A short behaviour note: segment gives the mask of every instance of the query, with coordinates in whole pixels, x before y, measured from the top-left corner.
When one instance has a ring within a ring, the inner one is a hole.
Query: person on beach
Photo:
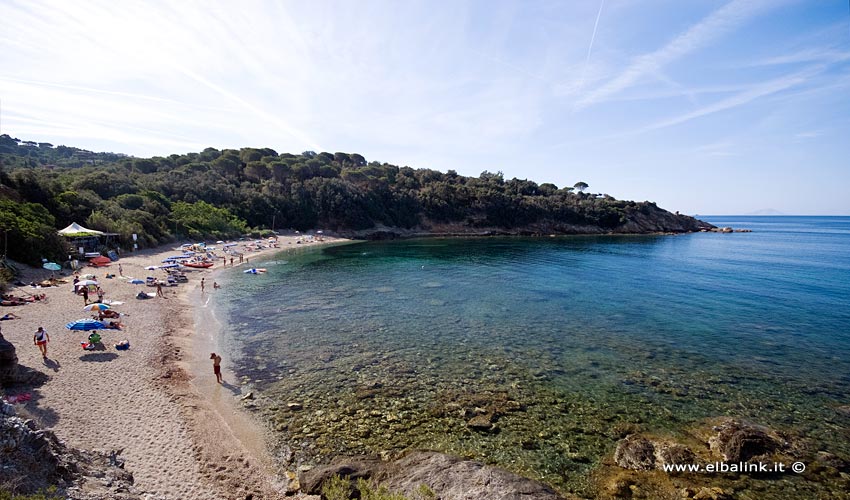
[[[119,271],[119,275],[123,277],[123,269],[122,264],[119,263],[118,269]]]
[[[20,319],[20,317],[13,313],[8,313],[1,317],[0,316],[0,321],[19,319]]]
[[[234,258],[232,255],[230,258],[230,264],[232,268],[234,265]]]
[[[156,296],[164,298],[166,298],[164,295],[162,288],[162,284],[159,282],[157,282],[156,287]]]
[[[35,333],[33,339],[34,345],[37,345],[42,353],[43,359],[47,359],[47,344],[50,340],[49,336],[43,327],[39,327]]]
[[[203,294],[205,289],[205,278],[202,278],[200,284],[201,293]]]
[[[222,384],[222,378],[220,365],[222,357],[213,352],[210,356],[210,359],[213,360],[213,370],[216,377],[217,383]]]
[[[217,289],[221,288],[221,287],[218,283],[214,281],[213,287],[215,288],[213,289]]]
[[[76,275],[75,274],[73,281],[74,293],[77,294],[79,290],[78,289],[78,284],[80,280],[78,276]]]
[[[104,293],[103,289],[99,286],[97,288],[98,303],[102,303],[103,301]]]
[[[82,289],[82,295],[84,299],[84,305],[88,305],[88,299],[89,301],[88,292],[88,286],[83,286]]]

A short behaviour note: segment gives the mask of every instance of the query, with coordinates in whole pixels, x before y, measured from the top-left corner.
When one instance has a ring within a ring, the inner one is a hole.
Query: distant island
[[[361,154],[306,151],[300,154],[279,153],[269,148],[213,149],[164,157],[138,158],[116,153],[98,153],[77,148],[23,140],[0,135],[0,220],[7,239],[9,258],[37,264],[41,258],[60,258],[67,252],[55,231],[76,221],[90,228],[117,234],[119,242],[128,249],[135,240],[141,249],[181,239],[224,239],[250,233],[259,236],[277,228],[324,229],[349,238],[386,238],[437,235],[509,235],[681,233],[712,229],[710,224],[659,208],[655,203],[618,200],[606,194],[593,194],[583,181],[564,187],[522,179],[505,179],[501,172],[484,172],[478,177],[465,177],[452,170],[444,172],[367,161]]]

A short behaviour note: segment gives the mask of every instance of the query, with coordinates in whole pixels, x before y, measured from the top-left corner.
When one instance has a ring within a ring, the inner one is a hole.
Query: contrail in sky
[[[589,62],[590,57],[596,34],[601,15],[604,5],[604,0],[601,0],[599,10],[595,22],[587,54],[585,68]]]
[[[583,68],[577,91],[581,91],[583,87],[587,69],[591,55],[592,49],[595,39],[605,0],[601,0],[600,5],[594,25],[594,26],[587,53],[585,64]]]

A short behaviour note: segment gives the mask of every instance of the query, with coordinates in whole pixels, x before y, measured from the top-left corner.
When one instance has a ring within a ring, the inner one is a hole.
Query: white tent
[[[105,233],[95,230],[85,228],[76,223],[73,223],[63,229],[57,232],[61,235],[81,235],[85,234],[94,235],[101,235]]]

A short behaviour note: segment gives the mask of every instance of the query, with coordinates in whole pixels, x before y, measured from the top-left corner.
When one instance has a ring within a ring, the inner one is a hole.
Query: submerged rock
[[[620,441],[617,446],[614,457],[616,463],[621,467],[634,470],[650,470],[655,468],[655,446],[651,441],[639,435],[630,435]]]
[[[321,492],[322,484],[335,475],[348,476],[354,485],[357,478],[371,479],[395,492],[417,499],[423,484],[434,493],[434,497],[443,500],[517,500],[531,498],[538,500],[560,500],[564,498],[545,485],[495,467],[436,452],[426,451],[415,451],[393,462],[383,462],[377,458],[361,457],[339,460],[333,464],[316,468],[301,475],[302,492],[315,495]]]
[[[730,418],[725,420],[719,425],[714,428],[716,434],[709,439],[709,446],[711,450],[718,454],[726,461],[733,462],[748,461],[754,457],[771,454],[786,446],[785,441],[772,430],[766,427],[752,424],[744,421]]]

